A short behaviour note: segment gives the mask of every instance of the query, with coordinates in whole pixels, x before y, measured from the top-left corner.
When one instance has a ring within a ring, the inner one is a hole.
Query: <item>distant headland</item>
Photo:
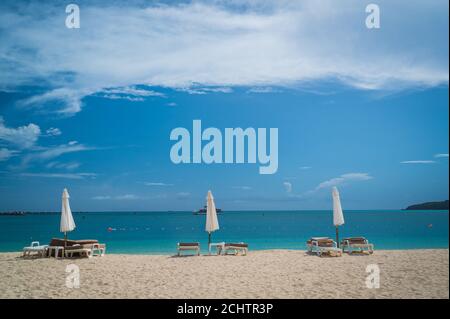
[[[445,201],[432,202],[428,202],[419,204],[412,205],[407,207],[406,210],[449,210],[449,200],[445,200]]]

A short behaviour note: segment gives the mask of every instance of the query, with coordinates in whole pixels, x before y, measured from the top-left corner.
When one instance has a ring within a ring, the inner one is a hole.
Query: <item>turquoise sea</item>
[[[207,247],[207,234],[204,230],[205,215],[194,215],[190,212],[82,212],[73,214],[77,227],[73,232],[69,233],[69,239],[96,239],[107,244],[107,253],[171,254],[175,252],[177,242],[182,241],[188,242],[199,241],[204,252]],[[225,241],[230,242],[243,241],[248,243],[251,250],[270,249],[305,249],[305,241],[311,236],[335,236],[331,211],[233,211],[219,214],[220,229],[212,234],[213,242]],[[340,227],[340,236],[364,236],[379,249],[449,248],[449,211],[419,211],[385,210],[383,211],[344,211],[346,224]],[[35,240],[47,244],[52,237],[63,237],[59,230],[60,214],[30,214],[23,216],[0,216],[0,252],[18,251]]]

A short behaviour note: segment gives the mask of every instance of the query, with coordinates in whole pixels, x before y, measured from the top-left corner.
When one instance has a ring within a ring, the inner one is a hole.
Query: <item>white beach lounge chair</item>
[[[240,251],[244,257],[248,252],[248,244],[241,242],[239,243],[225,243],[224,248],[224,254],[227,255],[230,250],[234,252],[234,255],[237,255]]]
[[[31,257],[31,253],[35,253],[35,256],[42,257],[44,257],[46,254],[46,250],[47,252],[48,245],[39,245],[41,244],[37,241],[33,241],[30,246],[26,247],[23,248],[23,257]]]
[[[344,238],[341,242],[341,246],[344,252],[346,251],[350,254],[355,253],[353,252],[362,253],[366,253],[372,254],[374,250],[374,245],[369,243],[367,239],[363,237],[351,237],[349,238]]]
[[[200,245],[198,242],[184,243],[181,242],[177,244],[178,256],[181,256],[181,252],[184,251],[195,251],[197,256],[201,255],[200,254]]]
[[[338,257],[342,256],[342,249],[341,249],[337,247],[337,243],[333,240],[329,238],[311,238],[307,243],[309,252],[317,254],[320,257],[326,255],[334,257]]]
[[[91,252],[92,256],[104,256],[106,252],[106,245],[104,244],[100,244],[96,243],[98,244],[92,244]]]

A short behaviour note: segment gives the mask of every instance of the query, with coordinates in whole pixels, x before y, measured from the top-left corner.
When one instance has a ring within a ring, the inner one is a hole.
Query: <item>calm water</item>
[[[75,239],[96,239],[107,244],[108,253],[174,253],[178,241],[199,241],[204,251],[207,245],[207,234],[204,230],[205,216],[195,215],[189,212],[108,212],[100,213],[73,213],[77,227],[68,237]],[[312,236],[335,236],[331,211],[259,211],[247,212],[225,212],[219,215],[220,230],[212,234],[214,241],[243,241],[249,243],[251,249],[270,249],[274,248],[305,249],[305,241]],[[340,236],[365,236],[379,249],[448,248],[449,244],[449,224],[448,211],[345,211],[346,224],[340,228]],[[46,215],[0,216],[0,251],[19,251],[33,239],[48,244],[50,238],[63,236],[59,233],[59,214]],[[108,227],[115,229],[108,232]]]

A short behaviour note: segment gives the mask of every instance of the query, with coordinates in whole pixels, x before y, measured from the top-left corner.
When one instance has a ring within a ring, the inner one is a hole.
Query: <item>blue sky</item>
[[[379,3],[382,12],[380,30],[365,29],[365,6],[359,1],[343,1],[339,8],[331,2],[303,1],[298,3],[261,1],[169,2],[165,4],[140,1],[129,3],[111,2],[106,6],[80,1],[81,28],[77,30],[64,28],[65,4],[58,2],[42,5],[32,1],[21,5],[6,1],[0,7],[0,210],[59,210],[62,187],[68,187],[74,210],[192,210],[202,206],[208,189],[213,191],[218,206],[224,209],[329,209],[331,205],[331,186],[338,185],[345,209],[401,208],[416,202],[448,199],[448,1]],[[203,127],[279,128],[279,168],[275,175],[260,175],[256,164],[173,165],[168,155],[174,142],[169,140],[170,131],[178,126],[192,130],[193,119],[201,119]]]

